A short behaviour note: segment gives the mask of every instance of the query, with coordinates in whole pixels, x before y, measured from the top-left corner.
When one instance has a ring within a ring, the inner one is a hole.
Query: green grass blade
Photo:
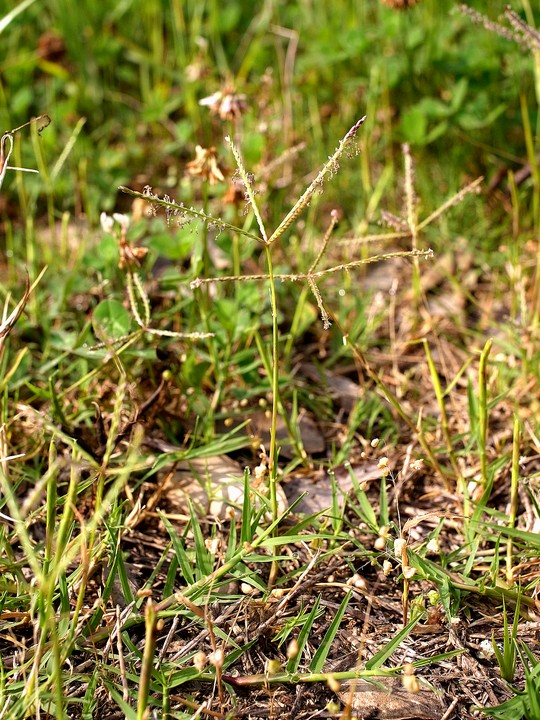
[[[187,585],[192,585],[195,581],[195,579],[192,568],[192,564],[183,546],[182,541],[178,535],[170,522],[162,512],[158,513],[167,531],[172,542],[173,548],[184,579]]]
[[[402,642],[411,632],[421,619],[421,614],[408,623],[402,630],[366,663],[365,668],[367,670],[372,670],[379,669],[394,652],[395,652]]]
[[[240,544],[242,545],[247,542],[249,543],[253,538],[254,531],[252,527],[252,510],[253,510],[250,496],[251,492],[249,477],[249,470],[246,468],[244,472],[244,493],[242,509],[242,521],[240,537]]]
[[[385,477],[382,477],[380,482],[379,505],[379,526],[388,526],[390,522],[389,512],[388,505],[388,499],[386,479]]]
[[[333,642],[338,631],[350,599],[352,595],[352,591],[348,591],[345,596],[331,624],[325,634],[321,644],[313,657],[309,667],[311,672],[318,673],[322,671]]]
[[[176,555],[174,555],[167,571],[166,579],[163,590],[163,598],[167,598],[174,594],[174,587],[177,573],[179,566],[178,559]],[[171,547],[169,543],[168,548]]]
[[[125,720],[137,720],[137,713],[123,698],[116,688],[111,682],[107,680],[103,680],[104,684],[107,688],[111,696],[118,706],[124,715]]]
[[[200,525],[192,503],[188,501],[191,520],[191,528],[193,533],[195,545],[195,571],[198,578],[204,577],[210,575],[213,569],[213,560],[211,555],[207,549]]]
[[[94,720],[97,704],[96,692],[99,676],[97,668],[96,668],[91,676],[86,689],[83,701],[81,716],[81,720]]]
[[[0,35],[17,16],[25,10],[32,5],[35,0],[24,0],[20,4],[15,7],[8,13],[3,16],[0,20]]]
[[[297,651],[296,655],[290,658],[287,663],[286,668],[287,672],[291,673],[295,673],[297,670],[302,657],[303,652],[309,637],[313,625],[319,614],[319,609],[321,596],[319,595],[316,599],[310,612],[297,637]]]
[[[374,510],[365,492],[361,487],[356,474],[350,464],[347,465],[347,470],[355,491],[354,496],[358,504],[357,509],[353,503],[349,502],[349,506],[352,507],[359,516],[368,526],[373,532],[378,533],[379,529],[379,523]]]

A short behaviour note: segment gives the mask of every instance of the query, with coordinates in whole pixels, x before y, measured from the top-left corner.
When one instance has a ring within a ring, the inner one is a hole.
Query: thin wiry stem
[[[133,315],[138,325],[143,328],[147,327],[150,322],[150,303],[138,274],[130,271],[127,274],[127,288],[130,305]],[[139,304],[136,295],[138,295],[144,311],[144,317],[142,317],[139,311]]]
[[[345,238],[339,241],[339,244],[352,244],[350,245],[359,244],[367,244],[373,242],[380,242],[398,240],[406,239],[410,238],[410,232],[408,231],[366,235],[359,237],[349,238]]]
[[[268,279],[270,292],[272,319],[272,409],[268,473],[268,486],[271,512],[273,521],[277,521],[278,515],[277,486],[277,423],[280,406],[279,391],[279,335],[277,298],[273,266],[273,261],[267,234],[255,197],[252,185],[239,151],[230,138],[229,140],[230,146],[256,219],[265,245],[266,263],[268,271]],[[272,586],[277,576],[278,568],[277,561],[273,560],[271,566],[268,584]],[[272,552],[276,558],[279,554],[279,546],[275,545]],[[277,529],[272,534],[277,533]]]
[[[419,232],[436,220],[450,208],[460,203],[468,193],[478,193],[480,190],[480,186],[485,177],[481,176],[462,188],[426,218],[417,224],[416,229]],[[366,244],[372,242],[381,242],[406,239],[412,236],[410,229],[388,233],[366,235],[361,237],[353,238],[347,238],[340,240],[340,244]],[[404,221],[400,218],[394,218],[394,222],[399,222],[408,226],[408,222]]]
[[[466,195],[473,192],[479,192],[480,188],[479,187],[485,177],[480,176],[457,192],[457,193],[445,202],[430,215],[418,224],[418,230],[421,230],[430,224],[445,212],[449,208],[461,202]]]
[[[303,280],[315,279],[330,274],[342,271],[348,271],[353,268],[363,265],[386,260],[404,257],[424,257],[428,258],[433,257],[433,252],[430,248],[426,250],[408,251],[401,251],[382,254],[367,258],[353,261],[315,272],[292,274],[273,274],[274,279],[278,280],[295,282]],[[190,285],[193,289],[199,287],[204,284],[224,282],[254,280],[266,280],[270,278],[267,274],[255,274],[251,275],[225,276],[210,278],[198,278],[192,281]]]
[[[323,238],[321,249],[315,259],[311,265],[309,269],[309,273],[313,272],[319,263],[323,256],[326,250],[332,233],[334,229],[338,223],[338,213],[334,209],[331,213],[331,221],[329,226]]]
[[[402,148],[404,158],[405,198],[405,210],[406,222],[410,232],[412,249],[415,252],[418,248],[418,204],[415,189],[415,183],[414,164],[409,144],[405,143]],[[417,310],[420,300],[421,293],[420,272],[418,258],[415,258],[413,262],[412,284],[414,295],[414,301]]]
[[[247,194],[263,239],[266,244],[268,240],[265,227],[255,198],[255,194],[249,177],[244,165],[243,160],[238,149],[235,145],[231,138],[226,138],[229,143]]]
[[[324,329],[327,330],[330,328],[331,324],[328,313],[324,305],[321,293],[313,278],[313,273],[323,256],[326,250],[332,233],[338,222],[338,213],[334,209],[331,214],[331,222],[323,238],[321,249],[312,263],[308,271],[307,282],[313,294],[320,311]]]
[[[519,15],[509,7],[507,7],[504,12],[505,17],[512,26],[516,32],[517,37],[515,38],[518,43],[526,45],[532,51],[540,51],[540,33],[535,29],[525,22],[522,19]]]
[[[269,278],[269,284],[272,314],[272,409],[268,471],[269,484],[268,482],[270,506],[273,521],[277,521],[278,515],[277,482],[277,422],[280,405],[279,378],[279,333],[276,286],[273,271],[273,260],[268,242],[265,249]],[[277,562],[275,559],[271,565],[269,580],[269,587],[273,585],[277,576],[278,568]],[[275,545],[271,551],[276,558],[279,554],[279,546]],[[277,527],[272,533],[274,537],[277,532]]]
[[[516,41],[515,35],[507,28],[491,20],[483,14],[465,4],[461,4],[457,6],[460,12],[469,17],[473,23],[483,26],[487,30],[496,34],[508,40]]]
[[[327,330],[330,328],[331,324],[328,313],[323,303],[322,296],[318,287],[312,277],[308,277],[307,280],[309,286],[314,296],[320,311],[324,329]]]
[[[328,274],[343,271],[347,271],[357,266],[398,257],[412,257],[416,259],[420,257],[432,257],[433,253],[431,249],[423,251],[405,251],[385,254],[350,262],[320,271],[296,274],[284,274],[236,276],[230,276],[215,278],[199,278],[191,282],[191,287],[198,287],[203,284],[214,282],[257,280],[263,280],[270,279],[272,288],[276,280],[296,282],[306,280],[314,296],[320,311],[324,329],[328,329],[331,324],[329,315],[324,305],[320,291],[315,280]]]
[[[178,203],[165,200],[154,194],[149,190],[145,193],[138,192],[124,186],[119,186],[118,190],[136,198],[140,198],[146,201],[173,211],[179,215],[189,215],[204,222],[208,223],[233,232],[257,241],[262,242],[261,237],[226,222],[219,218],[217,218]]]
[[[179,338],[180,339],[184,339],[197,340],[211,338],[215,337],[215,333],[209,332],[190,332],[186,333],[166,330],[158,329],[150,327],[146,327],[145,332],[158,336]]]

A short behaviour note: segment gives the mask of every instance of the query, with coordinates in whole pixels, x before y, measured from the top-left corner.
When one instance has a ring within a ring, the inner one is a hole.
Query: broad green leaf
[[[132,321],[129,311],[118,301],[113,299],[108,299],[101,302],[95,309],[93,315],[93,325],[97,336],[101,338],[112,339],[123,337],[129,334]]]
[[[401,130],[404,140],[411,143],[419,145],[424,145],[426,140],[427,132],[427,117],[420,107],[414,107],[404,113],[401,122]]]

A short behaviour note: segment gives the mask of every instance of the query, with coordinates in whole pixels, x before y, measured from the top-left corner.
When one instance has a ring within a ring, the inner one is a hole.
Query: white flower
[[[113,218],[120,226],[125,232],[129,227],[130,223],[130,219],[128,215],[119,213],[113,213]]]
[[[104,212],[100,213],[100,220],[101,226],[104,232],[109,234],[112,233],[114,222],[113,218]]]

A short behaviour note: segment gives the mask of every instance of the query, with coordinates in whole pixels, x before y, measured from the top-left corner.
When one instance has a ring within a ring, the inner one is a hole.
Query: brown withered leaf
[[[300,413],[298,419],[298,429],[304,450],[309,455],[319,454],[324,452],[326,448],[326,444],[324,438],[319,430],[315,421],[306,413]],[[259,436],[265,447],[269,447],[271,419],[264,411],[255,411],[250,417],[250,423],[249,428],[252,433]],[[295,451],[292,446],[286,426],[282,419],[278,417],[276,432],[276,439],[282,455],[286,458],[291,458],[295,456]]]
[[[226,519],[229,507],[241,511],[244,495],[244,468],[226,455],[195,459],[180,462],[175,470],[167,480],[161,492],[161,498],[166,500],[173,513],[189,514],[188,498],[198,509],[214,518]],[[278,509],[280,513],[285,511],[287,504],[283,491],[278,485]],[[262,483],[259,492],[265,487]]]
[[[295,506],[295,513],[315,514],[332,507],[333,492],[331,479],[327,472],[318,473],[314,472],[293,475],[284,483],[283,488],[290,504],[305,492],[305,496]],[[367,462],[352,468],[355,474],[359,484],[380,480],[381,476],[381,471],[376,462]],[[353,482],[346,468],[341,467],[334,470],[335,482],[339,492],[345,495],[353,489]],[[342,496],[338,501],[342,508],[344,500]]]
[[[350,706],[358,720],[438,720],[443,714],[443,707],[434,692],[423,688],[417,693],[409,692],[404,689],[400,678],[379,678],[371,682],[363,679],[343,683],[337,694],[342,703],[346,706]]]

